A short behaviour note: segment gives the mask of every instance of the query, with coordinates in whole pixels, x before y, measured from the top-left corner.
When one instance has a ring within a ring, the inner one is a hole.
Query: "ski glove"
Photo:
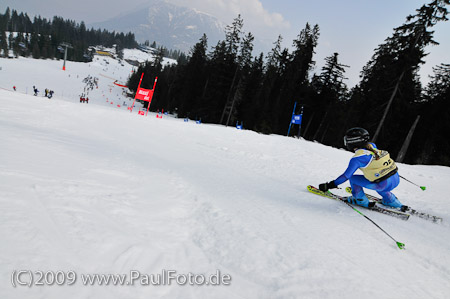
[[[326,183],[320,184],[319,185],[319,189],[324,192],[329,191],[327,190],[332,189],[337,188],[337,185],[333,182],[335,181],[331,181]]]

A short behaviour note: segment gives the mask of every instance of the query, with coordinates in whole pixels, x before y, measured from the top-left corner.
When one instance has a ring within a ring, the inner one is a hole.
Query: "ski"
[[[437,223],[441,223],[443,222],[443,218],[419,211],[408,206],[406,206],[405,212],[406,212],[414,216]],[[374,196],[366,193],[366,197],[367,196],[369,200],[374,201],[382,205],[381,198]],[[345,190],[350,194],[352,190],[351,187],[347,187]],[[398,211],[398,209],[390,207],[387,208],[389,209],[397,211]]]
[[[391,216],[404,220],[408,220],[410,216],[409,214],[396,210],[388,209],[378,206],[376,206],[368,208],[362,206],[356,205],[353,206],[359,207]],[[307,188],[308,191],[314,194],[329,198],[334,200],[341,201],[346,201],[346,198],[335,194],[329,191],[325,192],[324,192],[317,188],[311,185],[308,185]]]

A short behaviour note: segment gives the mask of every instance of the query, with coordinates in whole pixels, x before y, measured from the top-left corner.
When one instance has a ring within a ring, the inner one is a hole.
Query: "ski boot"
[[[386,206],[399,209],[403,211],[404,210],[408,210],[408,207],[403,205],[397,198],[395,195],[391,194],[390,194],[389,198],[385,197],[382,197],[381,203]]]
[[[405,205],[402,205],[400,209],[402,212],[408,212],[410,209],[410,207]]]
[[[360,199],[354,197],[354,196],[350,196],[346,198],[347,202],[368,208],[371,208],[375,206],[375,202],[370,202],[368,198],[364,196],[364,197]]]

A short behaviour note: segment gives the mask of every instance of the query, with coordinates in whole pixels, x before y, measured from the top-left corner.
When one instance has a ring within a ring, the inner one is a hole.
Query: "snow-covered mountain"
[[[393,237],[406,245],[406,250],[400,250],[393,241],[366,219],[344,204],[308,193],[305,186],[332,180],[344,171],[352,154],[346,151],[303,140],[276,135],[269,136],[229,127],[188,122],[166,115],[158,119],[154,113],[144,116],[126,109],[130,102],[116,82],[124,83],[134,67],[111,58],[98,56],[90,63],[67,62],[66,71],[62,71],[62,61],[24,58],[0,60],[0,298],[44,299],[133,298],[227,298],[266,299],[270,298],[349,299],[370,298],[438,299],[450,297],[450,202],[448,198],[449,167],[398,164],[400,173],[412,181],[427,186],[426,192],[403,180],[394,192],[404,203],[444,218],[443,224],[435,224],[416,217],[405,221],[370,211],[362,211]],[[78,101],[87,86],[85,78],[97,78],[97,85],[89,93],[89,105]],[[45,87],[56,91],[52,100],[42,96]],[[142,60],[143,52],[126,52],[124,56]],[[205,285],[212,275],[217,283],[217,272],[222,279],[220,285]],[[36,97],[31,92],[33,84],[41,91]],[[189,283],[190,274],[196,277],[196,286]],[[174,278],[168,285],[168,270]],[[344,196],[345,190],[333,190]]]
[[[218,19],[208,14],[204,13],[188,8],[175,5],[162,0],[153,0],[138,8],[115,17],[104,22],[94,23],[88,25],[98,28],[102,28],[124,32],[133,32],[138,42],[153,41],[170,49],[177,49],[188,53],[194,44],[197,43],[204,33],[207,35],[209,46],[213,46],[220,40],[224,40],[224,27]]]

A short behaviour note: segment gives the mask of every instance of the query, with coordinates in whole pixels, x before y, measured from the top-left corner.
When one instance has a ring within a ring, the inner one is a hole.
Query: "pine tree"
[[[434,73],[425,90],[423,100],[419,105],[419,109],[421,118],[408,152],[406,158],[415,163],[434,164],[450,166],[450,142],[448,138],[448,133],[450,129],[450,64],[442,64],[433,68]]]
[[[41,57],[41,52],[39,46],[37,42],[33,43],[32,44],[32,57],[36,59],[42,58]]]
[[[320,34],[319,26],[316,24],[313,28],[307,23],[304,29],[300,33],[297,39],[293,41],[294,51],[292,55],[292,61],[291,68],[295,71],[292,71],[294,76],[295,83],[300,85],[308,80],[308,74],[309,70],[313,67],[315,63],[312,58],[313,58],[314,50],[318,43],[318,39]]]
[[[252,61],[252,56],[254,36],[253,37],[252,33],[248,33],[242,40],[240,49],[240,53],[238,57],[238,63],[241,68],[244,68],[249,67]]]
[[[6,34],[5,32],[0,30],[0,55],[2,51],[3,52],[3,56],[6,57],[8,57],[8,52],[9,52],[7,39]]]
[[[227,55],[229,55],[229,61],[232,62],[236,59],[240,45],[243,25],[243,18],[242,20],[240,13],[237,18],[234,19],[232,25],[230,26],[231,25],[226,26],[225,31],[226,35],[225,39],[226,49]]]
[[[417,73],[425,55],[425,47],[430,44],[437,44],[433,39],[433,31],[428,30],[438,22],[447,20],[447,10],[445,6],[449,4],[449,0],[434,0],[430,4],[422,6],[415,15],[408,16],[404,25],[394,29],[393,35],[377,48],[373,57],[364,68],[362,74],[362,80],[357,90],[356,98],[362,99],[357,114],[352,116],[359,125],[364,126],[371,131],[375,131],[374,141],[381,132],[385,148],[389,148],[393,154],[402,146],[397,142],[399,135],[406,136],[411,123],[416,117],[417,113],[411,108],[420,98],[421,85]]]
[[[450,101],[450,64],[446,64],[442,63],[442,64],[433,68],[434,75],[430,76],[431,80],[427,86],[425,93],[425,97],[426,101],[431,103],[437,101],[441,100],[446,101]]]
[[[334,54],[325,58],[325,64],[320,75],[316,77],[314,81],[315,87],[319,94],[326,93],[334,102],[338,101],[342,101],[346,99],[347,91],[347,86],[343,81],[347,79],[344,75],[345,71],[349,66],[341,64],[338,60],[338,53],[334,53]]]
[[[281,50],[281,44],[283,39],[281,35],[279,35],[277,40],[274,44],[274,46],[267,56],[267,68],[278,68],[280,62]]]
[[[342,111],[343,103],[347,98],[347,87],[343,81],[346,79],[344,75],[345,69],[349,66],[341,64],[338,60],[338,53],[334,53],[334,54],[325,58],[325,64],[319,76],[314,76],[312,80],[312,85],[316,92],[314,99],[314,110],[321,112],[321,120],[312,138],[314,140],[318,140],[321,142],[332,143],[342,139],[339,137],[342,136],[344,127],[331,125],[335,124],[337,119],[341,119],[345,117],[346,111]]]
[[[204,104],[203,99],[207,88],[206,67],[208,62],[207,53],[207,37],[204,33],[202,37],[192,48],[188,63],[181,67],[181,72],[178,84],[179,88],[176,96],[175,104],[178,109],[178,115],[181,117],[186,117],[190,116],[195,117],[200,113]]]
[[[4,15],[3,16],[3,26],[2,30],[5,31],[11,31],[10,25],[11,15],[11,11],[9,7],[7,7],[7,8]]]
[[[245,88],[241,92],[241,101],[237,101],[237,107],[236,120],[231,121],[232,125],[237,120],[244,123],[245,127],[253,130],[257,130],[258,119],[259,119],[264,109],[264,102],[260,95],[264,74],[264,55],[262,53],[252,61],[246,73]]]
[[[275,127],[276,132],[284,135],[287,129],[286,124],[289,124],[294,104],[297,101],[308,101],[309,86],[309,82],[308,78],[309,72],[315,63],[312,58],[317,45],[320,32],[318,24],[312,27],[307,23],[305,27],[293,42],[294,51],[288,58],[285,70],[282,70],[280,91],[277,96],[273,104],[272,113],[276,114],[277,120]]]

